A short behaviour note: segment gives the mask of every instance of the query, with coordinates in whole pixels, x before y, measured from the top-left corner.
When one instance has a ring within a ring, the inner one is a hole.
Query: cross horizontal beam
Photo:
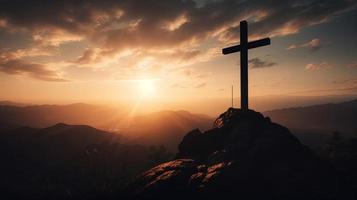
[[[266,38],[262,39],[250,42],[247,45],[247,49],[250,49],[259,47],[263,46],[270,45],[270,38]],[[239,52],[242,50],[242,46],[240,45],[235,45],[237,46],[233,46],[222,49],[222,53],[224,54],[228,54],[232,53]]]

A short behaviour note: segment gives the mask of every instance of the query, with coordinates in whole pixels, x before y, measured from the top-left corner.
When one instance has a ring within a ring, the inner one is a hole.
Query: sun
[[[140,80],[139,83],[139,92],[141,96],[141,97],[146,98],[152,98],[156,96],[156,81],[154,80],[146,79],[144,80]]]

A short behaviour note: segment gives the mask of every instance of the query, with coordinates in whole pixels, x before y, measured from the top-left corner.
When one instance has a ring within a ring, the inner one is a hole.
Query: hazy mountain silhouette
[[[212,126],[213,119],[208,116],[197,114],[193,114],[186,111],[161,111],[133,117],[129,123],[122,123],[127,115],[127,111],[116,108],[85,104],[71,104],[69,105],[49,105],[27,106],[14,106],[4,105],[0,106],[0,132],[23,126],[42,128],[59,123],[76,124],[86,124],[101,129],[120,132],[119,133],[131,138],[133,142],[147,145],[156,144],[160,144],[164,145],[174,152],[182,136],[187,132],[195,128],[206,130]],[[269,111],[262,113],[270,117],[275,121],[291,129],[294,134],[305,144],[324,144],[332,131],[338,130],[344,133],[357,133],[357,125],[355,122],[357,119],[357,100],[347,102],[335,103],[283,109]]]
[[[181,138],[186,132],[195,128],[199,128],[205,130],[212,126],[213,119],[208,116],[199,114],[195,114],[185,111],[161,111],[137,116],[127,119],[127,112],[117,108],[85,104],[71,104],[69,105],[43,105],[19,107],[17,106],[0,106],[0,132],[7,131],[18,127],[25,126],[40,128],[51,126],[58,123],[77,124],[86,124],[98,128],[118,132],[123,135],[134,140],[133,142],[143,144],[163,144],[172,150],[176,149],[177,145]]]
[[[92,105],[86,104],[71,104],[69,105],[37,105],[21,107],[15,106],[10,106],[6,105],[0,106],[0,125],[8,129],[16,127],[24,126],[28,126],[38,128],[42,128],[46,127],[51,126],[57,123],[80,124],[85,124],[97,127],[99,127],[111,119],[121,115],[120,111],[109,107]]]
[[[357,134],[357,99],[355,100],[346,102],[338,103],[333,103],[318,105],[308,106],[304,107],[290,108],[276,110],[264,112],[264,115],[269,116],[273,120],[291,129],[317,130],[322,131],[326,131],[330,132],[335,130],[344,132]]]
[[[14,106],[25,107],[23,106],[28,106],[28,104],[15,102],[11,101],[0,101],[0,105]]]
[[[118,189],[122,185],[131,177],[137,173],[150,167],[160,162],[167,160],[171,154],[161,147],[147,147],[140,145],[122,143],[122,138],[120,135],[96,129],[92,127],[84,125],[68,125],[61,123],[50,127],[42,129],[23,127],[4,133],[0,134],[0,154],[2,161],[0,167],[0,187],[2,191],[2,198],[9,199],[22,198],[31,199],[66,199],[70,198],[79,199],[95,199],[97,195],[104,197],[108,197],[114,194],[113,188]]]
[[[177,151],[177,146],[183,136],[189,131],[196,128],[200,128],[201,130],[205,130],[212,127],[213,119],[210,117],[205,115],[195,114],[185,111],[161,111],[135,117],[131,120],[131,123],[123,133],[124,134],[134,138],[135,143],[148,144],[150,145],[155,144],[164,145],[173,151]]]

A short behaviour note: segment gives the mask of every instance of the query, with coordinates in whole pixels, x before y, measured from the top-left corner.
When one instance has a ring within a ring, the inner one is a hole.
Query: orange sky
[[[265,37],[271,37],[272,45],[249,51],[249,64],[250,96],[260,98],[272,96],[298,96],[355,95],[357,90],[356,41],[352,36],[356,34],[356,1],[326,1],[317,6],[312,0],[297,4],[292,2],[277,3],[274,1],[268,2],[202,1],[153,1],[149,3],[144,1],[108,1],[104,4],[99,1],[92,1],[75,4],[71,1],[40,3],[27,1],[20,7],[8,0],[0,10],[0,99],[32,103],[53,103],[60,104],[77,102],[134,105],[139,101],[143,110],[168,109],[189,109],[200,111],[208,109],[211,102],[218,106],[216,110],[229,105],[231,84],[235,85],[236,105],[239,105],[239,53],[226,56],[221,55],[221,49],[226,46],[239,43],[239,21],[246,18],[249,23],[250,39]],[[267,109],[275,107],[267,102],[265,107],[259,103],[258,109]]]

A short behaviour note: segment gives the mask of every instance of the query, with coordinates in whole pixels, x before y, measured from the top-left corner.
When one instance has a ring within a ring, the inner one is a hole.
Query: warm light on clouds
[[[182,15],[178,17],[174,20],[175,21],[169,22],[165,25],[164,24],[164,28],[169,30],[170,31],[174,31],[178,29],[184,24],[188,22],[188,18],[184,15]]]
[[[321,70],[328,69],[332,67],[329,63],[325,62],[321,62],[319,63],[310,63],[305,66],[305,69],[311,71],[316,71]]]
[[[316,38],[314,39],[312,39],[312,40],[305,43],[299,45],[293,44],[292,44],[285,49],[289,50],[298,48],[302,48],[305,47],[309,48],[309,49],[314,51],[320,49],[321,47],[321,43],[320,39]]]
[[[38,79],[43,81],[58,82],[66,82],[67,80],[61,77],[60,76],[58,72],[52,69],[49,68],[51,67],[44,64],[30,62],[22,59],[20,59],[26,55],[21,52],[0,52],[0,72],[2,72],[11,75],[23,76],[27,76]]]
[[[336,62],[323,58],[332,58],[328,48],[323,45],[327,39],[316,34],[311,34],[310,29],[318,29],[351,12],[356,5],[356,1],[344,0],[321,1],[309,0],[301,2],[289,1],[234,1],[230,0],[210,1],[175,0],[165,1],[155,0],[151,1],[141,0],[114,0],[102,1],[98,0],[76,1],[71,0],[55,1],[22,0],[18,1],[4,0],[0,9],[0,75],[2,79],[15,88],[27,87],[34,90],[46,84],[48,96],[52,91],[59,90],[64,98],[72,99],[75,92],[65,92],[70,90],[88,91],[88,99],[100,98],[103,89],[98,89],[97,95],[91,92],[91,84],[101,85],[115,91],[131,94],[123,96],[133,99],[139,95],[129,90],[137,90],[119,81],[160,79],[154,83],[157,98],[181,98],[186,101],[192,98],[221,97],[223,92],[217,92],[238,82],[238,54],[225,57],[221,56],[221,49],[231,44],[239,44],[239,21],[245,19],[249,22],[249,40],[259,39],[268,35],[272,40],[272,45],[263,49],[250,51],[249,68],[266,68],[266,70],[250,70],[254,87],[252,94],[268,94],[276,89],[273,83],[292,76],[297,77],[305,75],[306,71],[316,71],[329,68]],[[285,81],[284,89],[277,92],[287,92],[291,86],[298,91],[300,83],[305,87],[305,80],[296,78],[292,83]],[[355,69],[355,60],[348,59],[343,65]],[[31,80],[31,84],[24,86],[19,83],[23,80]],[[317,58],[310,56],[311,50],[318,50],[314,54]],[[296,51],[286,51],[286,49],[300,49]],[[318,59],[326,62],[315,63]],[[121,98],[113,96],[114,101]],[[102,98],[110,98],[110,91],[107,96]],[[81,98],[85,95],[77,93]],[[264,83],[267,79],[272,82]]]
[[[33,41],[43,46],[58,46],[64,43],[79,41],[83,39],[81,36],[75,34],[69,33],[65,31],[60,29],[56,30],[50,29],[41,29],[39,30],[34,32],[32,36],[33,37]]]

